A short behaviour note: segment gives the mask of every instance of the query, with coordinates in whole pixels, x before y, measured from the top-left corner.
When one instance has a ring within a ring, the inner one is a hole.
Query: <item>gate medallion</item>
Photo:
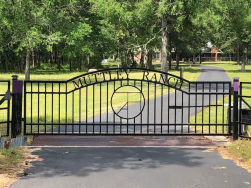
[[[111,105],[112,109],[117,116],[124,119],[131,119],[135,118],[141,114],[144,108],[145,104],[145,98],[141,90],[135,86],[127,85],[123,86],[122,86],[115,90],[111,98]],[[114,102],[115,100],[116,102],[116,103]]]

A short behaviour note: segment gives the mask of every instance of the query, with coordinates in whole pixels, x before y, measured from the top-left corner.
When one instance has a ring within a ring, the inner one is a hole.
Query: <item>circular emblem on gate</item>
[[[116,115],[124,119],[131,119],[135,118],[141,114],[144,108],[145,104],[145,98],[141,90],[135,86],[127,85],[123,86],[122,86],[116,89],[112,95],[111,100],[111,105],[112,109]]]

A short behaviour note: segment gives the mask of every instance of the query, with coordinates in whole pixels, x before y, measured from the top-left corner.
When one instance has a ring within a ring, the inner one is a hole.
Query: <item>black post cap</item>
[[[18,80],[18,75],[12,75],[12,79],[14,80]]]

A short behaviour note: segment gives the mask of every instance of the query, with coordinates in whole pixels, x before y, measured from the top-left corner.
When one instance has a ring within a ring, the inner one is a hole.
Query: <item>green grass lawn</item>
[[[108,111],[111,111],[111,104],[107,105],[107,97],[109,101],[114,91],[114,87],[118,88],[120,83],[116,82],[115,87],[112,82],[107,89],[106,83],[100,84],[96,84],[93,91],[93,86],[88,86],[88,90],[85,88],[78,90],[67,95],[63,94],[59,95],[43,94],[37,94],[27,95],[26,105],[27,109],[26,113],[27,123],[33,122],[40,123],[56,123],[60,122],[65,123],[73,123],[77,121],[81,121],[99,114],[106,112],[108,106]],[[37,71],[31,74],[31,80],[41,80],[64,81],[85,73],[86,72],[49,72],[49,75],[44,72],[40,73]],[[184,78],[193,81],[197,80],[200,73],[200,69],[193,67],[184,67]],[[153,83],[148,86],[150,90],[148,97],[147,83],[143,83],[142,91],[147,100],[155,97],[154,92],[155,88]],[[54,84],[52,88],[52,84],[47,84],[46,88],[46,92],[55,92],[65,92],[65,84]],[[0,80],[5,80],[11,78],[12,73],[0,74]],[[115,108],[121,107],[120,101],[123,100],[123,96],[116,98],[115,104]],[[156,97],[161,96],[161,85],[157,83],[156,90]],[[133,78],[141,78],[142,74],[140,71],[131,73]],[[39,91],[45,92],[45,84],[39,84]],[[134,83],[139,89],[141,86],[140,82],[134,82],[132,81],[128,84],[134,85]],[[32,91],[38,91],[38,84],[33,84]],[[175,75],[179,75],[179,71],[172,70],[168,72]],[[18,74],[20,80],[24,79],[24,74]],[[163,87],[163,94],[167,94],[167,87]],[[0,85],[0,91],[5,91],[4,85]],[[0,121],[5,119],[6,115],[0,116]],[[159,70],[159,63],[155,63],[154,66]],[[31,91],[30,85],[27,86],[27,91]],[[132,100],[136,99],[138,97],[135,95]],[[88,96],[88,98],[86,102],[86,92]],[[100,106],[100,98],[101,100],[101,109]],[[81,106],[79,102],[81,99]],[[69,86],[73,88],[73,85]],[[2,105],[8,105],[6,103]]]
[[[13,168],[17,168],[17,165],[19,162],[23,157],[22,149],[20,148],[17,148],[13,149],[0,149],[0,173],[5,173],[13,169]]]

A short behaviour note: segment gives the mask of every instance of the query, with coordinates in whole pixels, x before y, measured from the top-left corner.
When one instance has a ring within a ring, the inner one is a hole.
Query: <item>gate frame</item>
[[[127,74],[127,71],[136,70],[146,72],[152,72],[159,73],[162,75],[170,76],[177,79],[182,81],[181,83],[185,82],[183,81],[188,82],[189,86],[189,92],[187,92],[190,96],[190,89],[191,85],[190,84],[209,83],[224,84],[228,84],[229,86],[228,91],[230,91],[223,94],[224,95],[229,96],[229,108],[231,105],[231,82],[205,82],[199,82],[201,81],[195,82],[191,82],[181,77],[168,73],[160,71],[141,68],[126,68],[128,69],[120,68],[114,68],[110,69],[106,69],[92,72],[83,74],[75,77],[68,80],[62,81],[24,81],[24,134],[27,135],[64,135],[67,133],[63,134],[40,134],[32,133],[28,134],[26,131],[26,124],[27,126],[26,119],[26,98],[27,93],[32,93],[32,89],[31,92],[27,92],[26,88],[28,83],[32,84],[33,83],[66,83],[70,82],[88,75],[94,75],[97,73],[103,73],[115,70],[116,71],[125,71]],[[231,121],[228,121],[228,130],[227,134],[202,134],[177,134],[179,133],[173,134],[160,134],[161,135],[166,136],[181,136],[179,135],[185,136],[189,135],[194,136],[219,135],[229,136],[232,134],[231,129]],[[80,82],[78,86],[74,90],[70,91],[66,91],[66,93],[74,92],[74,91],[91,85],[100,84],[104,82],[119,81],[120,79],[117,80],[112,79],[108,80],[103,79],[105,80],[101,82],[96,81],[95,83],[91,83],[84,85]],[[78,134],[81,135],[124,135],[126,136],[131,135],[136,136],[147,135],[160,135],[156,134],[144,134],[140,133],[142,134]],[[121,78],[121,80],[143,81],[150,82],[156,84],[160,84],[164,85],[166,84],[164,84],[160,82],[149,80],[129,79],[128,77],[125,79]],[[168,82],[167,86],[176,90],[181,90],[182,85],[181,84],[179,88],[176,87],[178,82],[178,80],[175,85],[175,86],[170,85],[168,80]],[[199,95],[197,94],[202,94],[204,93],[199,93],[194,92],[191,94]],[[231,120],[231,111],[229,114],[229,119],[227,120]],[[221,95],[216,92],[215,95]],[[203,121],[201,125],[205,124],[203,123]],[[79,135],[77,134],[73,134],[74,135]],[[28,125],[32,125],[32,123]],[[71,134],[67,134],[67,135],[71,135]],[[45,125],[46,127],[46,122]]]
[[[7,107],[8,108],[0,109],[1,110],[7,110],[7,121],[1,122],[0,123],[1,124],[2,124],[6,123],[7,125],[6,130],[7,128],[6,134],[2,135],[2,134],[1,132],[1,136],[9,136],[10,134],[10,127],[11,129],[10,124],[11,124],[10,115],[10,80],[0,80],[0,83],[7,83],[7,90],[5,94],[0,94],[0,97],[4,97],[2,98],[3,102],[6,100],[8,100]]]

